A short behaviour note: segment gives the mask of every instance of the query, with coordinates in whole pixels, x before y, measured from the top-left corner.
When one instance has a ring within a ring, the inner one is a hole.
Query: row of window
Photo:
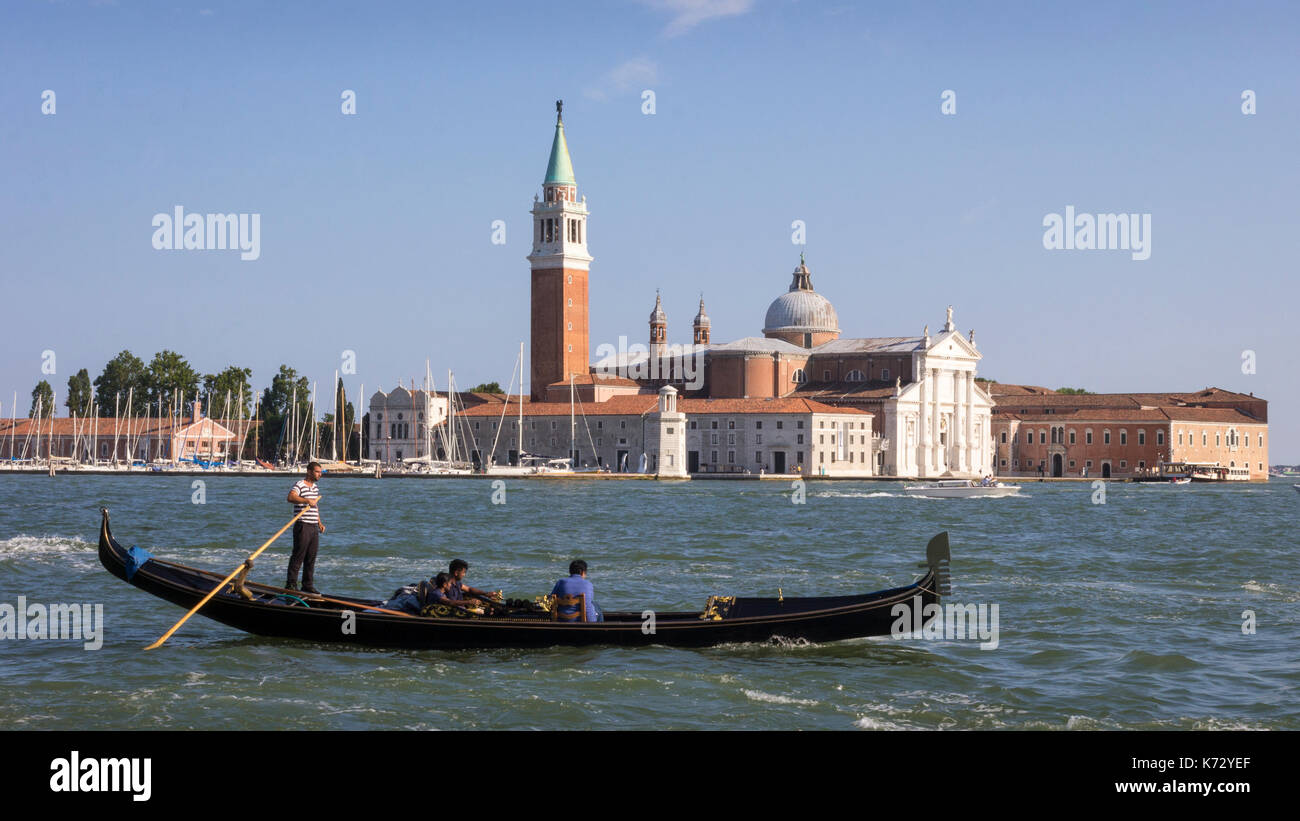
[[[1249,447],[1250,439],[1249,435],[1240,436],[1234,429],[1230,429],[1226,435],[1226,444],[1230,447]],[[1050,429],[1051,444],[1064,444],[1067,435],[1066,428],[1054,427]],[[1128,431],[1122,428],[1119,432],[1119,445],[1128,445]],[[1041,430],[1037,430],[1039,444],[1047,444],[1049,432]],[[1165,442],[1165,430],[1156,430],[1156,444],[1163,446]],[[1137,430],[1138,445],[1146,445],[1146,430]],[[1093,445],[1093,430],[1085,429],[1085,444]],[[1072,445],[1076,444],[1076,430],[1068,429],[1068,443]],[[1107,428],[1103,432],[1103,444],[1111,445],[1111,432]],[[1033,444],[1035,431],[1028,430],[1025,437],[1026,444]],[[1221,446],[1225,437],[1219,432],[1215,432],[1215,446]],[[1208,446],[1208,433],[1201,430],[1201,445]],[[1180,430],[1177,434],[1177,444],[1184,445],[1184,431]],[[1193,432],[1187,431],[1187,445],[1193,444]],[[1004,430],[1001,435],[1001,442],[1005,444],[1008,440],[1008,433]],[[1264,447],[1262,432],[1258,437],[1258,447]]]
[[[736,445],[736,434],[730,432],[727,436],[727,445]],[[715,445],[719,444],[719,433],[710,433],[710,444]],[[800,445],[804,444],[804,434],[797,434],[795,443]],[[756,433],[754,441],[755,444],[762,444],[762,435]],[[672,433],[671,428],[668,433]]]
[[[376,413],[376,421],[381,422],[383,421],[383,414],[383,412]],[[397,420],[400,421],[404,419],[404,414],[400,412],[397,415]],[[418,415],[418,420],[423,421],[424,417],[424,413],[421,411]]]
[[[866,381],[866,376],[862,371],[854,369],[849,371],[845,376],[844,381],[851,382],[861,382]],[[807,376],[804,369],[796,369],[792,375],[792,382],[796,384],[804,384],[807,380]],[[890,370],[886,368],[881,370],[881,379],[886,380],[890,379]],[[831,371],[828,369],[823,371],[823,381],[829,381],[831,377]]]

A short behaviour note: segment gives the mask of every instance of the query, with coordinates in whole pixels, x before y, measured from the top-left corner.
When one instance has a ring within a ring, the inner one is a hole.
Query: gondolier
[[[293,548],[288,567],[286,589],[297,590],[299,569],[303,572],[301,591],[315,594],[320,593],[314,587],[314,569],[319,542],[319,535],[326,530],[320,518],[318,506],[321,493],[317,484],[323,472],[320,464],[313,461],[307,465],[306,476],[293,485],[286,500],[293,504],[295,515],[306,509],[293,528]]]

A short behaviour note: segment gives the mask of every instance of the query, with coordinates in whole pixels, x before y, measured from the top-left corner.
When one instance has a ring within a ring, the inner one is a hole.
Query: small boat
[[[950,595],[948,535],[944,531],[929,541],[924,573],[912,584],[865,594],[822,597],[749,598],[710,596],[703,611],[654,612],[653,621],[643,618],[643,610],[604,613],[605,622],[557,622],[547,613],[520,606],[485,615],[456,614],[413,616],[392,611],[376,612],[385,602],[340,595],[300,598],[306,594],[251,582],[243,583],[250,598],[238,594],[229,583],[198,612],[213,620],[256,635],[372,647],[424,649],[450,649],[606,645],[659,645],[695,647],[786,639],[826,642],[871,636],[887,636],[898,621],[894,606],[921,604],[923,617],[934,613],[942,595]],[[136,548],[126,550],[112,537],[108,510],[103,508],[98,557],[108,572],[149,593],[189,610],[223,580],[224,575],[154,558]]]
[[[1169,484],[1176,485],[1183,485],[1192,483],[1191,477],[1183,477],[1179,478],[1172,478],[1169,480]]]
[[[942,480],[918,485],[910,485],[903,487],[906,495],[939,498],[957,498],[1004,497],[1017,495],[1021,489],[1019,485],[1009,485],[996,482],[989,485],[982,485],[972,480]]]

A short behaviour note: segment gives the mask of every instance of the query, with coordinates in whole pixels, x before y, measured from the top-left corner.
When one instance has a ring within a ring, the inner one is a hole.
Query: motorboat
[[[940,480],[921,484],[904,486],[904,493],[910,496],[918,496],[938,498],[964,498],[1003,497],[1019,495],[1020,485],[1008,485],[995,481],[987,485],[973,480]]]

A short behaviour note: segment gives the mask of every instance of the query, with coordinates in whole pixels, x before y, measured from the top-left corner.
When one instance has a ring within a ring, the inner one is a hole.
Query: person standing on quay
[[[302,571],[302,592],[316,594],[320,592],[314,588],[314,569],[319,541],[319,535],[325,531],[325,526],[320,519],[318,507],[320,496],[318,482],[322,474],[321,464],[313,461],[307,467],[305,477],[294,484],[286,500],[293,504],[295,515],[306,508],[306,512],[295,522],[293,530],[293,548],[288,567],[286,589],[297,591],[299,567]]]

